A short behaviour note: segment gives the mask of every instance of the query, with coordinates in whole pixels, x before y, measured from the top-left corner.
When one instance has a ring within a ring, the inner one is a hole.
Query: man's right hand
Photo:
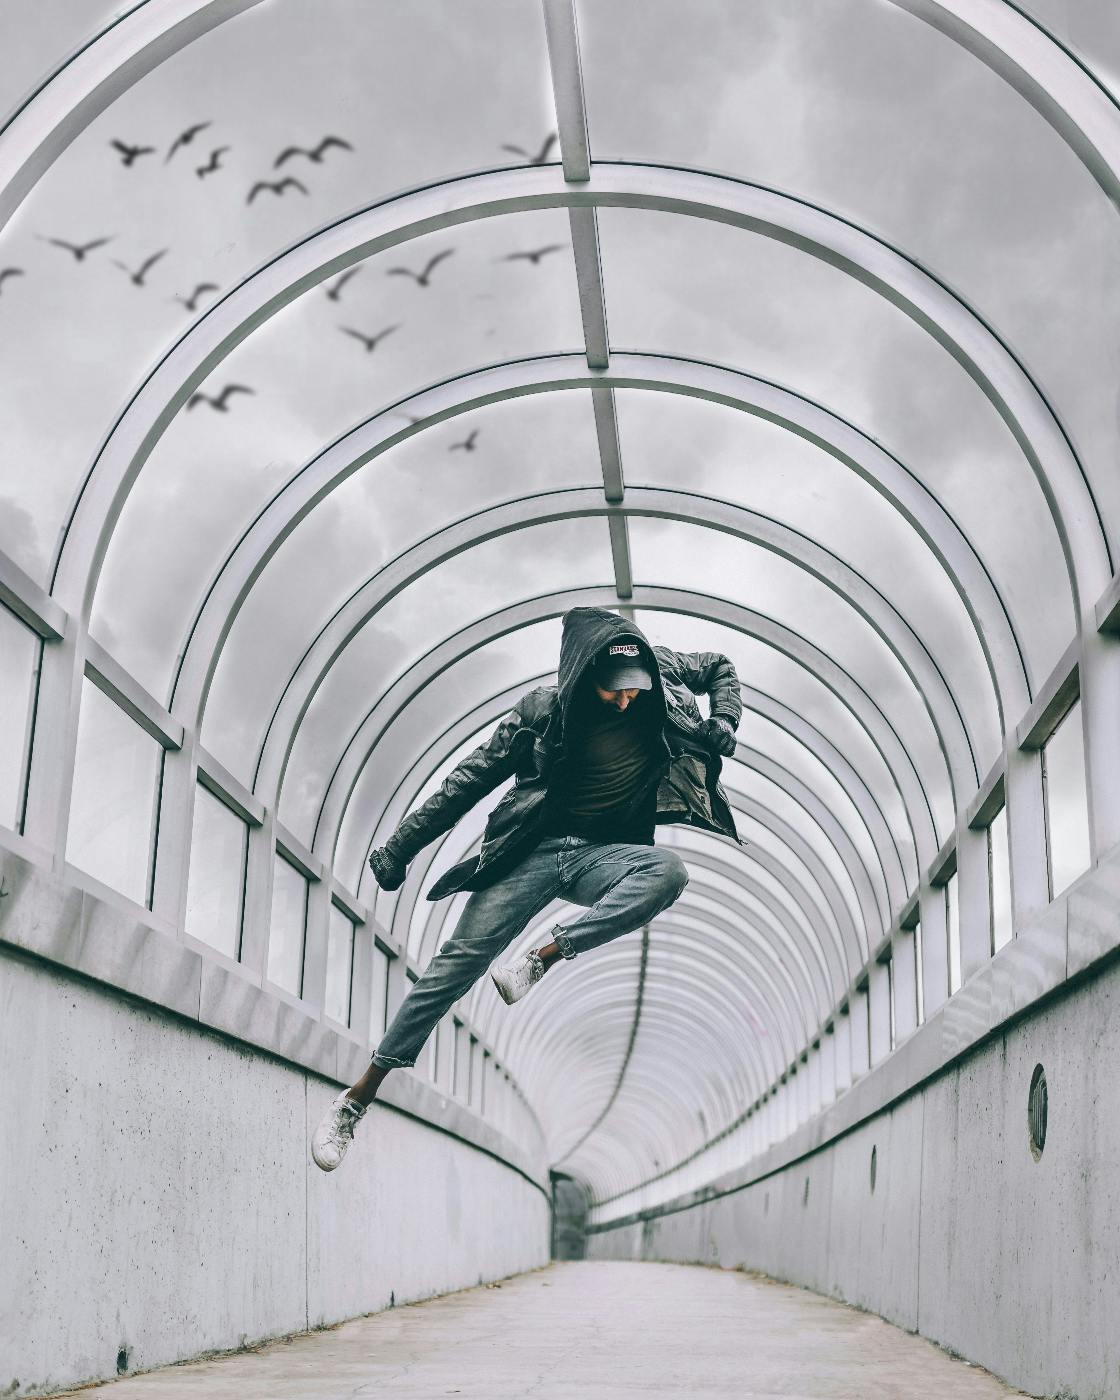
[[[406,864],[384,847],[374,849],[369,858],[369,864],[378,885],[385,891],[395,891],[404,882],[407,872]]]

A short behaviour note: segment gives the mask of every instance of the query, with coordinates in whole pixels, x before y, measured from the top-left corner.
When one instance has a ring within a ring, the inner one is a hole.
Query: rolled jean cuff
[[[577,951],[564,930],[559,926],[553,926],[553,940],[560,951],[562,957],[566,960],[574,959],[577,955]]]
[[[400,1059],[390,1056],[386,1056],[375,1052],[371,1059],[371,1063],[381,1069],[386,1070],[414,1067],[416,1061]]]

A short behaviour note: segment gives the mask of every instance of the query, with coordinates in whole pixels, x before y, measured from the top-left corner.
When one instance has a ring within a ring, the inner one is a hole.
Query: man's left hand
[[[712,717],[703,722],[699,728],[699,735],[712,752],[726,757],[734,754],[736,747],[735,731],[728,722],[720,718]]]

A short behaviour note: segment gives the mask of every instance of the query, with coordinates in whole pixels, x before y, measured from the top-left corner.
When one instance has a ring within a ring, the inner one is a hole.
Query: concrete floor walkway
[[[492,1400],[607,1400],[643,1396],[805,1400],[974,1400],[1019,1394],[987,1374],[880,1320],[800,1289],[739,1273],[671,1264],[584,1262],[553,1265],[545,1270],[372,1316],[237,1355],[182,1365],[84,1390],[83,1397],[103,1392],[111,1400],[335,1400],[382,1395],[397,1400],[431,1400],[446,1396]]]

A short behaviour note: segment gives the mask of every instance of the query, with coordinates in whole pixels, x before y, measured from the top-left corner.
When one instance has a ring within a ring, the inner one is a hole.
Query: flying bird
[[[165,158],[165,164],[169,162],[181,147],[190,145],[198,134],[212,125],[210,120],[192,125],[178,135],[169,149]]]
[[[0,270],[0,289],[2,289],[3,283],[11,276],[25,276],[24,269],[12,266]]]
[[[249,387],[239,384],[227,384],[215,398],[199,392],[194,393],[188,401],[187,406],[188,411],[192,409],[200,402],[205,403],[216,411],[228,412],[228,400],[231,395],[239,392],[251,395],[256,392]]]
[[[515,252],[504,257],[501,261],[509,261],[526,260],[534,266],[538,265],[543,257],[553,252],[562,250],[566,245],[558,244],[554,245],[547,245],[538,249]]]
[[[192,315],[197,308],[198,298],[205,293],[211,291],[216,292],[220,290],[217,284],[205,282],[197,285],[188,298],[176,295],[174,299],[180,302]]]
[[[79,263],[83,261],[88,253],[106,244],[111,241],[112,236],[94,240],[83,245],[76,245],[64,240],[39,236],[41,241],[44,241],[51,245],[59,247],[71,252]]]
[[[362,342],[367,352],[372,353],[379,342],[396,330],[400,328],[399,324],[394,324],[372,336],[368,336],[358,330],[343,326],[338,327],[343,333]]]
[[[114,264],[129,274],[129,279],[135,285],[142,288],[145,284],[145,277],[148,272],[158,261],[164,257],[169,250],[165,249],[153,254],[144,261],[139,268],[134,271],[127,266],[124,262],[114,259]]]
[[[501,149],[522,156],[530,165],[541,165],[547,160],[553,146],[558,138],[554,131],[547,136],[539,151],[536,155],[515,144],[503,144]]]
[[[155,152],[155,148],[151,146],[135,146],[129,145],[119,140],[114,139],[108,144],[122,156],[122,163],[126,168],[131,167],[139,156]]]
[[[247,204],[251,204],[258,193],[262,191],[269,191],[281,197],[287,187],[294,187],[306,196],[309,192],[303,184],[293,177],[288,176],[277,182],[270,183],[263,181],[256,182],[252,187],[247,198]]]
[[[420,287],[428,287],[431,275],[437,265],[452,255],[455,249],[447,249],[433,256],[427,263],[422,272],[417,273],[406,267],[397,267],[388,269],[386,275],[403,275],[413,278]]]
[[[329,134],[323,138],[316,147],[310,149],[297,146],[290,146],[284,149],[274,161],[274,168],[278,168],[289,159],[295,156],[304,156],[312,162],[318,164],[322,162],[327,151],[333,147],[353,152],[353,146],[343,139]]]
[[[464,441],[451,444],[448,450],[452,451],[460,449],[473,453],[476,449],[476,441],[479,430],[475,428]]]
[[[198,178],[203,178],[210,173],[214,173],[220,169],[224,168],[221,164],[221,156],[230,150],[229,146],[221,146],[211,151],[207,164],[197,167],[195,173]]]
[[[326,294],[329,299],[336,302],[339,300],[341,291],[346,284],[361,271],[361,267],[354,267],[342,273],[331,286],[326,289]]]

